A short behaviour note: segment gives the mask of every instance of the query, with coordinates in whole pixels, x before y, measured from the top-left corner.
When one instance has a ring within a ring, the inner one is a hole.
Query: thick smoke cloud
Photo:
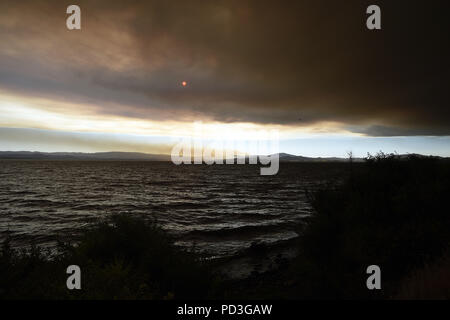
[[[338,123],[349,130],[375,136],[392,135],[450,135],[450,112],[448,96],[449,53],[448,42],[449,19],[446,1],[375,1],[382,9],[382,31],[370,31],[365,28],[366,7],[374,1],[253,1],[249,0],[181,1],[77,1],[82,10],[82,31],[68,31],[65,27],[65,9],[71,2],[50,1],[1,1],[0,10],[0,89],[31,96],[36,95],[95,105],[97,113],[163,120],[184,120],[205,119],[229,122],[238,121],[306,126],[326,121]],[[188,81],[187,88],[180,86],[181,81]]]

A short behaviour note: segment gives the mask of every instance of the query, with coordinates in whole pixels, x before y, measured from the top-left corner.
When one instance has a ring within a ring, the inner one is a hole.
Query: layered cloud
[[[29,100],[44,99],[50,103],[36,104],[35,108],[47,112],[104,118],[135,119],[162,122],[204,121],[267,124],[303,128],[319,128],[326,125],[334,129],[375,136],[416,135],[450,135],[450,113],[448,95],[448,20],[445,16],[446,2],[437,0],[427,4],[415,1],[378,1],[382,11],[382,31],[368,31],[365,26],[367,1],[252,1],[248,0],[182,1],[77,1],[82,13],[82,31],[68,31],[65,25],[67,1],[15,1],[3,0],[0,5],[0,89],[2,94]]]

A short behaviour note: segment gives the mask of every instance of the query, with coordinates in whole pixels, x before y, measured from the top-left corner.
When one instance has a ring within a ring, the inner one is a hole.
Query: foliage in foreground
[[[436,264],[450,244],[450,216],[448,208],[450,191],[450,167],[448,162],[433,158],[422,158],[411,156],[406,159],[393,155],[380,154],[369,157],[360,170],[352,171],[347,181],[335,188],[327,188],[316,193],[310,198],[315,212],[304,232],[299,245],[300,253],[291,269],[290,275],[296,279],[296,286],[290,293],[291,297],[306,298],[392,298],[407,286],[407,282],[417,281],[417,274],[422,274],[431,265]],[[366,268],[370,265],[379,265],[382,273],[382,290],[369,291],[366,286]],[[434,298],[450,298],[450,288],[446,287],[437,294],[433,294]],[[449,276],[450,270],[444,271],[441,266],[441,274]]]
[[[141,219],[119,215],[106,222],[100,222],[83,234],[77,245],[61,244],[57,254],[50,260],[39,248],[32,248],[26,252],[19,252],[11,249],[8,241],[4,243],[0,259],[0,299],[165,299],[179,298],[192,299],[199,299],[212,295],[212,286],[215,281],[207,268],[191,254],[175,247],[165,233],[156,225]],[[68,290],[66,286],[66,268],[70,265],[80,265],[82,276],[82,290]]]

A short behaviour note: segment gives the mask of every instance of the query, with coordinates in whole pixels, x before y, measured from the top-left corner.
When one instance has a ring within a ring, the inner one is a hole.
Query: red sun
[[[186,87],[187,86],[187,82],[185,81],[184,81],[181,83],[183,87]]]

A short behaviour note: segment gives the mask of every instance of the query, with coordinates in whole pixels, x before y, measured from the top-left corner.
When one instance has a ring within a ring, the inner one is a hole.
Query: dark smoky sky
[[[176,1],[18,1],[0,0],[0,91],[30,97],[37,96],[95,106],[95,113],[156,120],[181,120],[206,119],[227,122],[246,122],[306,126],[326,121],[339,123],[342,128],[373,136],[419,135],[450,135],[449,80],[449,1],[357,1],[353,0],[337,1],[312,0],[304,1],[248,1],[244,0]],[[82,31],[68,31],[65,26],[66,9],[69,4],[79,4],[82,14]],[[371,4],[380,5],[382,12],[382,30],[370,31],[366,28],[366,7]],[[179,84],[185,80],[189,84],[184,88]]]

